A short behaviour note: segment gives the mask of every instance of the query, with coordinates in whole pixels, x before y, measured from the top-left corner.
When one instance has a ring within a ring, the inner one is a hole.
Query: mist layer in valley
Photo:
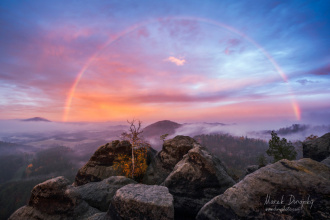
[[[128,122],[80,123],[70,123],[54,122],[38,117],[25,120],[0,120],[0,166],[5,169],[0,169],[0,218],[6,219],[14,211],[27,203],[33,186],[50,178],[58,176],[64,176],[72,181],[77,173],[78,169],[86,163],[98,147],[114,140],[118,140],[123,132],[128,131]],[[143,135],[155,150],[161,150],[163,142],[160,138],[161,135],[168,134],[167,139],[171,139],[178,135],[183,135],[192,137],[207,148],[210,152],[219,157],[226,166],[231,176],[237,180],[243,176],[248,165],[257,164],[257,156],[264,155],[267,149],[271,131],[275,130],[278,135],[294,142],[299,158],[302,156],[301,141],[311,134],[320,136],[330,131],[330,125],[312,125],[296,124],[279,127],[262,126],[258,127],[245,124],[233,123],[229,124],[216,122],[212,123],[201,122],[197,123],[179,123],[166,120],[150,124],[144,124]]]

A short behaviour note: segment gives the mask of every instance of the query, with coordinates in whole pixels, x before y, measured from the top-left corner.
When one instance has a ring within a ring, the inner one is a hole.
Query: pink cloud
[[[185,59],[181,59],[171,56],[166,59],[164,60],[167,61],[174,63],[178,66],[182,66],[184,65],[186,61]]]

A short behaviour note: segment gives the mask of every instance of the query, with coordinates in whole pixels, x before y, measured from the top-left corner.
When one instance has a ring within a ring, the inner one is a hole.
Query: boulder
[[[241,181],[232,187],[226,190],[223,194],[216,197],[206,204],[199,212],[196,219],[200,220],[211,219],[306,219],[330,219],[330,168],[323,164],[307,158],[296,161],[289,161],[284,159],[262,168],[247,176]]]
[[[326,134],[313,140],[303,142],[303,157],[306,158],[310,158],[319,162],[325,159],[330,156],[330,133],[328,133]]]
[[[162,185],[166,186],[174,197],[174,204],[176,217],[187,219],[193,219],[204,204],[216,196],[223,193],[228,188],[235,184],[234,180],[228,175],[226,169],[219,159],[211,154],[207,150],[196,143],[194,143],[194,147],[185,155],[181,161],[177,163],[173,170],[165,180]]]
[[[82,199],[88,203],[89,205],[102,211],[105,212],[108,210],[110,203],[111,200],[117,190],[122,187],[129,184],[136,183],[134,180],[127,178],[123,176],[112,176],[100,182],[91,182],[81,186],[75,187],[72,189],[76,192],[81,195]]]
[[[112,176],[116,176],[119,174],[118,171],[113,168],[113,163],[116,159],[118,154],[131,154],[131,144],[127,141],[122,141],[116,140],[99,147],[95,152],[88,162],[79,170],[75,178],[74,186],[78,186],[83,185],[90,182],[97,182],[105,179]]]
[[[194,139],[187,136],[176,136],[175,138],[167,140],[164,142],[162,150],[156,154],[155,158],[151,162],[145,174],[143,179],[143,183],[151,185],[157,185],[161,184],[172,171],[174,167],[183,157],[189,150],[193,148],[193,145],[197,143]]]
[[[100,211],[89,206],[86,202],[81,199],[80,195],[73,190],[73,186],[69,185],[69,181],[61,176],[46,181],[35,186],[32,191],[30,199],[28,205],[23,207],[19,209],[11,215],[10,220],[29,219],[78,219],[86,218]]]
[[[247,167],[245,171],[245,176],[250,174],[254,172],[259,169],[259,166],[257,165],[251,165]]]
[[[121,188],[117,191],[110,204],[109,209],[107,213],[108,218],[113,220],[126,219],[132,219],[159,220],[167,220],[174,219],[173,196],[169,193],[167,188],[162,186],[158,186],[154,185],[152,186],[140,184],[130,184]]]
[[[328,166],[329,168],[330,166],[330,156],[325,159],[320,162]]]
[[[100,212],[102,213],[97,213],[92,216],[89,217],[85,220],[111,220],[110,217],[107,216],[107,212]]]

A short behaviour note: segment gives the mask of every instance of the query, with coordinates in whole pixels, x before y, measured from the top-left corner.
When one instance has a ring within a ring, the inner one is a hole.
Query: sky
[[[330,123],[330,12],[330,2],[313,0],[269,1],[258,0],[246,1],[169,1],[84,1],[51,1],[35,0],[31,1],[1,0],[0,8],[0,119],[19,119],[39,116],[53,121],[66,122],[91,121],[124,121],[135,118],[148,122],[153,122],[166,119],[181,122],[214,122],[235,123],[239,122],[296,123]]]

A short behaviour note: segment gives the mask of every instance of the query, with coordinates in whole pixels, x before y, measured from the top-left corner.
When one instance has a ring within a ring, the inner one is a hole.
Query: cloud
[[[324,66],[320,68],[310,71],[309,73],[315,75],[330,75],[330,65],[326,65],[328,66]]]
[[[167,61],[174,63],[178,66],[183,66],[185,64],[186,60],[184,59],[179,59],[175,57],[171,56],[168,58],[164,60]]]
[[[315,81],[304,79],[299,80],[295,81],[299,83],[302,85],[304,85],[312,83],[316,83],[319,81]]]

